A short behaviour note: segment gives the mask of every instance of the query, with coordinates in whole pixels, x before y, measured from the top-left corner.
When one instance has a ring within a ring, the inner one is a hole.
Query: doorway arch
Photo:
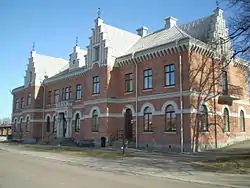
[[[124,115],[125,126],[124,127],[124,133],[125,139],[132,140],[133,136],[133,127],[132,118],[133,118],[132,114],[132,110],[128,108],[127,108]]]

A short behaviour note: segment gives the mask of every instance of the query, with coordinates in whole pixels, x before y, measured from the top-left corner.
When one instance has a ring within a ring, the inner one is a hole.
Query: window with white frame
[[[174,86],[175,84],[175,69],[174,64],[169,64],[171,65],[166,65],[165,68],[165,85],[166,87],[170,86]]]
[[[30,119],[28,115],[26,118],[25,131],[28,132],[30,131]]]
[[[77,84],[76,87],[76,100],[81,100],[82,98],[82,85],[81,84]]]
[[[54,103],[58,103],[60,99],[59,96],[59,89],[55,89],[57,90],[54,90]]]
[[[24,98],[22,96],[21,101],[21,107],[23,110],[24,106]]]
[[[133,77],[132,73],[127,73],[129,74],[125,74],[125,92],[132,92],[133,91],[132,78]]]
[[[94,110],[92,113],[92,132],[96,132],[99,131],[99,119],[97,110]]]
[[[152,111],[150,107],[146,107],[144,110],[144,115],[143,113],[144,117],[143,115],[144,119],[144,132],[152,132]]]
[[[80,117],[79,113],[77,113],[75,119],[75,132],[79,132],[80,130]]]
[[[18,110],[19,108],[19,99],[16,99],[15,104],[15,109]]]
[[[240,112],[240,128],[241,132],[245,132],[246,131],[245,124],[245,115],[242,109]]]
[[[174,105],[168,105],[165,110],[165,131],[168,132],[176,132],[176,117],[175,110],[173,106]]]
[[[144,70],[143,75],[143,89],[152,89],[152,69],[146,69],[148,70]]]
[[[94,78],[93,76],[93,94],[99,94],[100,92],[100,77],[99,76],[95,76]]]
[[[200,110],[201,116],[200,124],[201,128],[200,126],[200,131],[204,132],[208,131],[208,111],[206,106],[204,105],[202,105]]]

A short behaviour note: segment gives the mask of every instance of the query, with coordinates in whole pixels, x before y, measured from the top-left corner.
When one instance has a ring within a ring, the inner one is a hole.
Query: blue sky
[[[178,24],[180,24],[210,15],[216,7],[215,0],[177,0],[173,1],[167,0],[156,0],[152,1],[140,0],[97,0],[93,1],[75,0],[24,0],[20,1],[16,0],[0,0],[0,57],[1,72],[0,77],[0,117],[10,117],[12,106],[12,97],[9,91],[14,88],[22,85],[26,66],[33,41],[36,43],[36,51],[41,54],[68,59],[75,42],[76,35],[79,37],[79,44],[83,49],[88,45],[90,33],[97,15],[98,6],[101,8],[101,15],[105,23],[133,32],[142,25],[148,26],[150,32],[164,27],[164,18],[168,16],[172,16],[178,19]]]

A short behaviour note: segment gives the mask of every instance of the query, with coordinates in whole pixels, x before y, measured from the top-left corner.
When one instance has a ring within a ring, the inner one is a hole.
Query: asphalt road
[[[158,178],[125,174],[100,171],[85,168],[81,166],[76,166],[58,161],[21,154],[13,153],[9,151],[0,150],[0,188],[70,188],[114,188],[118,187],[121,188],[150,188],[154,187],[161,188],[201,188],[211,188],[216,186],[184,182]]]

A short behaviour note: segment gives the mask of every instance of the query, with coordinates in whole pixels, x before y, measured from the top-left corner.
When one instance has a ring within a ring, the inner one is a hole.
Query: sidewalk
[[[54,153],[33,151],[21,149],[14,146],[10,146],[2,144],[0,144],[0,149],[21,154],[28,155],[45,158],[58,161],[65,162],[72,165],[82,166],[88,168],[93,168],[97,170],[107,171],[117,173],[121,173],[152,176],[171,179],[207,184],[231,187],[245,188],[250,187],[249,175],[225,174],[218,173],[202,172],[194,170],[187,162],[177,161],[173,159],[174,155],[165,156],[158,155],[158,158],[154,152],[153,155],[142,157],[137,157],[117,159],[105,159],[86,157],[72,156]]]

